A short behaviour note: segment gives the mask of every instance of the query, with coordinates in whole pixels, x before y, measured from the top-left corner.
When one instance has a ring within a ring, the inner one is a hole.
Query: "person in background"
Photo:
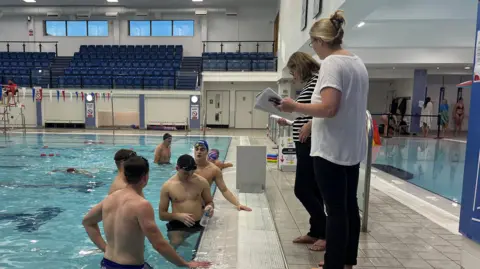
[[[94,177],[89,171],[82,169],[78,169],[70,167],[69,168],[63,169],[58,169],[52,170],[50,174],[53,173],[59,172],[63,172],[69,174],[76,174],[86,176],[90,178],[94,178]]]
[[[463,99],[464,98],[460,97],[455,105],[455,106],[452,112],[453,113],[453,117],[455,121],[454,124],[454,136],[457,136],[459,131],[461,131],[464,118],[464,104]]]
[[[126,149],[122,149],[118,151],[117,151],[114,157],[114,159],[116,166],[118,170],[117,174],[109,190],[109,194],[111,194],[116,191],[124,188],[127,186],[127,182],[125,178],[123,165],[125,161],[129,159],[131,157],[137,156],[136,152]],[[143,192],[142,195],[143,197]]]
[[[154,163],[159,164],[170,164],[171,152],[172,135],[168,134],[170,133],[165,133],[163,136],[163,142],[156,147],[155,152]]]
[[[207,180],[210,186],[215,182],[216,185],[221,192],[224,197],[239,210],[248,211],[253,211],[248,207],[240,204],[240,203],[233,193],[229,190],[224,181],[222,171],[214,164],[208,161],[208,155],[209,147],[207,141],[203,140],[199,140],[194,147],[194,156],[197,167],[195,173]]]
[[[322,61],[319,77],[314,91],[312,95],[311,104],[296,102],[290,98],[284,98],[277,107],[282,111],[289,112],[296,112],[312,116],[311,147],[311,153],[314,163],[315,177],[324,201],[327,218],[326,231],[326,249],[324,259],[319,265],[325,269],[352,269],[357,263],[360,229],[360,218],[357,200],[357,192],[360,162],[365,158],[367,148],[366,127],[366,115],[369,86],[369,76],[364,63],[359,57],[342,48],[345,20],[342,11],[338,10],[329,18],[325,18],[315,22],[310,31],[311,45],[316,53]]]
[[[228,168],[233,167],[233,163],[223,162],[218,159],[220,155],[220,153],[218,149],[212,149],[208,154],[208,160],[222,170]]]
[[[187,238],[194,233],[202,230],[204,228],[199,224],[204,212],[208,211],[211,217],[214,212],[213,198],[212,198],[208,181],[202,177],[193,173],[197,167],[194,158],[186,153],[178,158],[176,167],[177,173],[163,184],[160,195],[159,212],[161,221],[167,221],[168,236],[172,245],[176,248]],[[172,205],[172,213],[168,213],[170,202]],[[206,206],[203,208],[204,202]]]
[[[421,111],[420,126],[422,128],[422,132],[424,137],[427,137],[432,126],[432,117],[431,117],[433,110],[433,105],[430,97],[426,97]]]
[[[448,101],[445,99],[443,99],[442,101],[442,105],[441,103],[439,108],[440,116],[440,122],[442,129],[442,137],[445,137],[445,134],[448,129],[449,123],[449,108]]]
[[[101,269],[144,269],[153,268],[144,261],[145,237],[149,240],[155,250],[172,263],[180,267],[198,268],[211,266],[209,262],[187,262],[179,256],[170,244],[164,238],[156,224],[152,205],[142,197],[143,190],[148,183],[149,177],[149,163],[144,157],[134,156],[124,162],[124,170],[127,186],[108,196],[89,211],[83,219],[82,223],[90,239],[105,254],[101,264]],[[98,223],[103,221],[107,243],[102,237]]]
[[[321,251],[325,250],[325,241],[326,219],[324,211],[323,199],[317,183],[315,179],[313,159],[310,155],[311,147],[311,134],[312,116],[303,116],[295,119],[293,123],[293,139],[295,143],[297,162],[294,190],[295,195],[307,210],[310,215],[310,230],[307,234],[294,239],[292,243],[305,244],[314,244],[308,248],[314,251]],[[320,65],[308,54],[301,52],[295,52],[288,61],[287,66],[295,82],[303,83],[304,87],[295,101],[299,103],[310,104],[312,95],[318,79],[318,73],[320,69]],[[282,118],[278,120],[278,124],[284,126],[288,125],[285,119]]]
[[[9,106],[15,106],[16,104],[15,96],[17,95],[18,89],[17,84],[15,84],[12,80],[8,80],[8,84],[6,86],[7,101],[6,105]],[[13,103],[11,103],[12,97],[13,99]]]

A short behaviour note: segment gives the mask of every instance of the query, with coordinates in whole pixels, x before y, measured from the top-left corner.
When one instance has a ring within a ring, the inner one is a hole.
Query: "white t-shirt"
[[[349,166],[358,164],[365,158],[366,154],[367,141],[366,136],[366,116],[367,102],[369,87],[369,79],[367,70],[362,60],[358,56],[330,55],[321,64],[319,78],[312,96],[312,103],[322,103],[320,92],[325,88],[333,88],[339,90],[342,94],[340,106],[336,116],[332,118],[313,118],[312,123],[312,135],[311,156],[320,157],[339,165]]]

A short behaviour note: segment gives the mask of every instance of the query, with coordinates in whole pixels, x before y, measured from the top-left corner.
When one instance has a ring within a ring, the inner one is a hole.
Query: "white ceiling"
[[[416,0],[383,0],[382,4],[377,7],[372,7],[372,12],[362,19],[365,23],[364,27],[358,28],[354,25],[349,30],[345,41],[349,46],[356,47],[441,47],[472,47],[474,43],[478,1],[468,0],[424,0],[420,1]]]
[[[132,8],[182,8],[205,7],[228,8],[236,8],[248,6],[276,6],[279,0],[205,0],[202,2],[193,2],[190,0],[118,0],[118,3],[107,3],[106,0],[36,0],[36,3],[26,3],[21,0],[0,0],[0,8],[3,6],[53,6],[57,7],[68,6],[122,6]]]

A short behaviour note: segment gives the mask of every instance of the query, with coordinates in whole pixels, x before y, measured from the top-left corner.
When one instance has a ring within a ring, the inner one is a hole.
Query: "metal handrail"
[[[113,97],[113,93],[114,92],[110,91],[111,107],[111,109],[112,127],[113,136],[115,137],[115,128],[114,111],[114,106]]]
[[[190,118],[186,117],[185,126],[185,136],[188,136],[190,127],[189,126],[189,119]]]
[[[20,108],[21,116],[21,118],[23,130],[23,134],[26,135],[26,123],[25,114],[23,112],[24,108],[22,105]]]
[[[206,114],[208,114],[204,112],[203,119],[203,127],[202,125],[203,129],[203,135],[205,138],[206,134],[206,130],[207,126],[206,120],[207,122]]]
[[[362,232],[368,232],[368,225],[369,203],[370,190],[371,178],[372,154],[373,138],[373,122],[372,117],[369,111],[367,109],[366,113],[367,123],[367,155],[365,172],[364,193],[364,206],[362,222],[361,227]]]

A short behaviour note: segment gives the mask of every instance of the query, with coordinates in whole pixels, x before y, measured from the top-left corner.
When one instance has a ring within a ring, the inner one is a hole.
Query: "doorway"
[[[268,113],[258,110],[254,109],[257,92],[249,91],[236,91],[235,96],[235,128],[248,129],[263,129],[267,127],[268,121]]]
[[[207,103],[206,107],[207,111],[206,110],[207,116],[207,127],[214,128],[228,128],[230,120],[230,91],[207,91]]]

